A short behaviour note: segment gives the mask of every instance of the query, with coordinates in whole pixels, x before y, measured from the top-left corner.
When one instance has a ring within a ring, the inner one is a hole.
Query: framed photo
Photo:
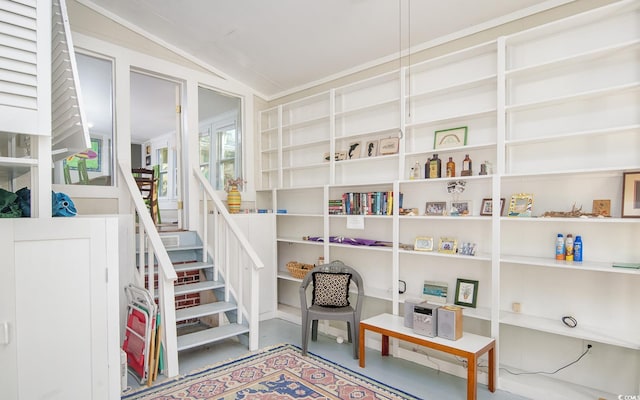
[[[624,218],[640,218],[640,171],[636,172],[627,172],[623,173],[623,185],[622,208],[621,216]]]
[[[394,154],[398,153],[399,147],[399,138],[396,137],[392,138],[380,139],[379,144],[379,155],[387,155]]]
[[[472,201],[452,201],[450,206],[449,215],[454,216],[467,216],[472,215]]]
[[[476,252],[476,247],[477,247],[476,243],[468,242],[463,242],[458,249],[458,254],[463,255],[471,256],[475,256]]]
[[[441,216],[446,215],[446,202],[427,202],[426,205],[425,211],[425,215],[430,216]]]
[[[492,199],[490,198],[483,198],[480,210],[480,215],[483,216],[491,216],[492,214]],[[499,216],[503,214],[505,202],[505,198],[501,198],[500,201],[500,212]]]
[[[146,166],[150,166],[151,164],[151,156],[149,155],[148,154],[145,158],[145,164]]]
[[[414,250],[417,251],[432,251],[433,249],[433,237],[428,237],[424,236],[426,237],[416,237],[414,245]]]
[[[365,149],[365,153],[366,157],[374,157],[378,155],[378,140],[373,140],[371,141],[367,141],[366,144]]]
[[[600,216],[609,217],[611,216],[610,209],[611,211],[611,200],[609,199],[601,199],[599,200],[593,200],[592,210],[592,214]]]
[[[463,279],[457,278],[454,304],[464,306],[475,308],[476,307],[478,287],[479,281]]]
[[[151,153],[151,147],[150,145],[146,145],[146,155],[150,155]]]
[[[531,217],[532,213],[533,195],[531,194],[520,193],[522,194],[514,194],[511,198],[508,212],[508,216],[513,217]]]
[[[360,158],[362,150],[362,142],[357,141],[359,142],[353,142],[349,143],[349,147],[347,151],[347,159],[355,159]]]
[[[457,243],[456,239],[452,238],[445,237],[441,237],[439,241],[438,252],[443,253],[451,254],[455,254],[457,251]]]
[[[465,127],[460,127],[443,130],[435,131],[434,136],[434,149],[439,149],[455,147],[460,147],[466,145],[467,141],[467,129],[466,125]]]

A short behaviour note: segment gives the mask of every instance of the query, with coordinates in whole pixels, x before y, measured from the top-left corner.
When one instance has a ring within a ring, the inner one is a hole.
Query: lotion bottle
[[[565,243],[563,235],[559,233],[556,240],[555,249],[556,260],[564,260],[565,258]]]
[[[574,259],[575,262],[582,262],[583,246],[582,240],[580,235],[577,235],[574,242],[574,247],[573,251]]]
[[[574,259],[574,243],[573,239],[572,234],[567,234],[567,236],[565,242],[565,260],[568,261],[573,261]]]

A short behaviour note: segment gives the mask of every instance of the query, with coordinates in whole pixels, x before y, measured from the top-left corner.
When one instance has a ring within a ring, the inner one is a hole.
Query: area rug
[[[165,382],[124,395],[121,399],[134,400],[210,400],[237,400],[342,399],[375,400],[380,399],[406,399],[417,400],[418,398],[331,362],[311,353],[304,357],[297,346],[285,344],[271,347],[257,353],[253,353],[237,359],[224,362],[173,380]]]

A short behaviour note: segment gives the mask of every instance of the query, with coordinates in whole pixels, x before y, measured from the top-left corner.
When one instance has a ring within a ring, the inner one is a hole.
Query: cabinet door
[[[0,357],[3,371],[11,371],[7,381],[0,381],[3,396],[9,393],[8,399],[116,399],[119,393],[109,375],[117,370],[110,353],[118,350],[118,329],[109,330],[109,314],[107,271],[111,257],[106,251],[108,243],[104,221],[91,219],[47,220],[16,220],[9,226],[2,226],[0,235],[11,235],[3,252],[12,262],[3,263],[3,288],[3,305],[5,292],[12,295],[7,304],[13,304],[14,315],[5,315],[6,310],[0,310],[0,320],[8,319],[11,333],[7,345],[0,346]],[[111,300],[117,305],[117,297]]]

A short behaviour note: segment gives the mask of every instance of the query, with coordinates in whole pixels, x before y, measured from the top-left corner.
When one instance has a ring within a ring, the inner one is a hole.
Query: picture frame
[[[465,146],[467,143],[467,133],[468,129],[467,125],[462,127],[459,127],[435,131],[434,136],[434,149],[440,149]]]
[[[441,237],[439,240],[438,252],[440,253],[451,254],[455,254],[457,251],[457,240],[454,238],[445,237]]]
[[[364,150],[366,157],[374,157],[378,155],[378,147],[379,141],[377,140],[371,140],[366,142],[365,148]]]
[[[492,199],[490,198],[484,198],[481,205],[480,210],[480,215],[483,216],[491,216],[492,214]],[[506,198],[501,198],[500,201],[500,214],[498,215],[503,215]]]
[[[145,158],[145,164],[146,166],[150,166],[151,164],[151,156],[149,155],[148,154]]]
[[[607,217],[611,217],[611,199],[598,199],[593,201],[592,208],[592,214],[599,216]]]
[[[475,280],[471,280],[458,278],[456,284],[454,304],[467,307],[476,308],[477,301],[477,297],[479,281]]]
[[[451,216],[468,216],[472,215],[473,209],[472,201],[463,200],[450,201],[449,214]]]
[[[397,154],[399,149],[399,138],[395,137],[390,138],[380,139],[379,144],[379,155],[386,155]]]
[[[426,202],[425,213],[425,215],[430,216],[442,216],[446,215],[447,206],[446,202]]]
[[[362,142],[358,141],[353,141],[355,142],[350,142],[349,145],[346,155],[347,159],[356,159],[360,158],[362,151]]]
[[[623,173],[623,180],[621,216],[623,218],[640,218],[640,171],[628,172]]]
[[[471,256],[475,256],[477,247],[476,243],[470,242],[463,242],[458,249],[458,254],[461,255]]]
[[[523,193],[511,195],[511,198],[508,212],[508,216],[513,217],[532,217],[533,194]]]
[[[418,236],[420,237],[416,237],[414,244],[414,250],[417,251],[433,251],[433,237],[429,236]]]

